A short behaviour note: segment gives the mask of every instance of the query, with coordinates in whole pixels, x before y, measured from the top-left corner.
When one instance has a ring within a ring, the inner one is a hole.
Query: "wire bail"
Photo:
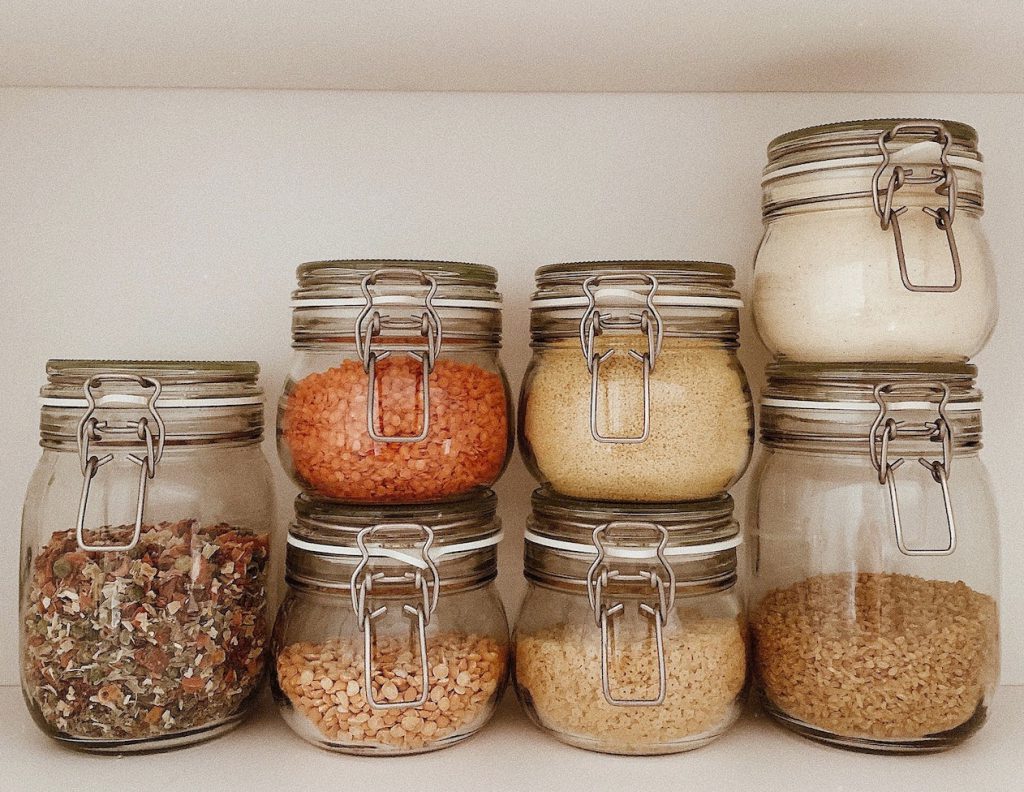
[[[943,124],[916,122],[899,124],[879,135],[878,145],[882,159],[875,171],[872,182],[872,202],[882,230],[892,229],[901,279],[904,287],[911,292],[948,293],[958,291],[962,283],[962,269],[953,229],[957,197],[957,178],[948,158],[954,139]],[[935,185],[935,193],[946,198],[946,207],[923,207],[922,211],[934,218],[936,227],[945,233],[953,267],[954,279],[951,285],[914,284],[910,279],[898,217],[909,209],[906,205],[894,208],[893,204],[895,193],[907,184],[918,185]],[[940,167],[932,168],[928,176],[915,176],[913,170],[897,165],[893,168],[886,186],[882,186],[884,173],[890,163],[891,157],[887,145],[900,134],[930,134],[942,146],[939,162]]]
[[[367,410],[367,431],[372,441],[382,443],[412,443],[424,441],[429,433],[430,407],[429,377],[433,370],[442,346],[441,318],[432,302],[438,287],[435,279],[423,271],[407,268],[377,269],[362,279],[361,288],[365,303],[356,319],[354,337],[357,351],[368,377]],[[390,356],[395,351],[402,351],[421,364],[422,418],[420,431],[414,435],[386,435],[377,432],[377,419],[376,364]],[[371,287],[385,276],[400,279],[413,279],[427,288],[423,301],[423,311],[405,317],[386,317],[374,303]],[[414,332],[425,340],[425,346],[387,343],[387,351],[374,351],[374,341],[379,342],[383,330],[401,330]]]
[[[148,481],[154,478],[157,465],[162,457],[166,436],[165,425],[155,406],[162,389],[160,382],[154,378],[124,373],[102,373],[91,376],[85,383],[83,389],[87,403],[87,409],[77,428],[77,439],[83,482],[76,524],[76,538],[79,548],[88,552],[128,552],[137,545],[141,536]],[[92,482],[100,468],[115,459],[111,452],[100,456],[91,453],[90,444],[94,441],[101,441],[104,434],[133,434],[146,445],[145,455],[129,454],[126,459],[140,467],[133,532],[130,542],[120,545],[89,544],[84,537],[86,515]],[[145,406],[157,430],[155,439],[149,418],[144,416],[135,421],[118,424],[97,420],[95,416],[97,405],[93,389],[105,383],[131,383],[153,391]]]
[[[931,460],[921,457],[918,462],[929,471],[934,481],[940,486],[948,531],[948,545],[938,548],[909,548],[905,542],[899,504],[895,472],[906,460],[901,457],[893,461],[889,461],[889,446],[897,437],[904,423],[889,416],[889,408],[885,396],[898,389],[897,383],[875,385],[874,397],[879,406],[879,411],[872,425],[869,435],[869,446],[872,464],[878,474],[879,484],[887,486],[890,498],[892,521],[898,548],[902,554],[909,556],[946,556],[955,552],[957,541],[955,523],[948,484],[954,452],[953,431],[948,420],[946,409],[950,396],[949,386],[940,382],[925,385],[940,395],[937,419],[924,425],[929,432],[929,439],[941,443],[941,460]]]
[[[606,701],[613,706],[658,706],[664,703],[667,691],[667,675],[663,631],[669,615],[674,608],[676,583],[674,571],[666,559],[665,552],[669,536],[664,526],[649,522],[615,521],[596,526],[593,533],[593,544],[597,551],[597,557],[589,569],[586,582],[589,601],[601,634],[601,678],[603,695]],[[630,699],[617,697],[612,693],[609,665],[611,633],[610,620],[626,610],[621,600],[610,604],[605,601],[609,584],[614,581],[627,584],[648,583],[656,593],[656,603],[641,602],[638,606],[639,613],[653,621],[658,669],[658,695],[652,699]],[[607,533],[619,529],[631,531],[653,531],[657,539],[656,553],[660,569],[641,570],[633,574],[624,574],[620,570],[609,568],[606,562],[607,554],[605,540]]]
[[[644,443],[650,435],[651,419],[651,402],[650,379],[662,346],[664,330],[661,316],[654,304],[654,296],[658,287],[658,281],[653,275],[641,274],[595,275],[584,280],[582,287],[589,303],[580,322],[580,339],[581,347],[591,379],[590,418],[591,437],[598,443],[625,444]],[[642,367],[643,417],[642,432],[638,435],[615,436],[602,434],[598,427],[598,405],[600,366],[617,351],[611,348],[603,353],[597,352],[595,338],[608,328],[620,330],[636,329],[647,338],[647,350],[642,353],[633,349],[628,349],[628,356],[640,362]],[[649,286],[643,311],[618,318],[607,316],[598,310],[594,290],[599,283],[618,282],[635,282],[637,279]]]
[[[440,584],[438,569],[430,554],[435,534],[428,525],[410,524],[379,524],[365,527],[357,534],[357,545],[362,557],[350,577],[350,591],[352,606],[364,639],[364,683],[366,699],[373,709],[417,708],[425,704],[429,694],[429,668],[426,635],[426,629],[437,606]],[[402,612],[416,620],[416,633],[418,637],[421,678],[421,695],[414,701],[382,702],[375,700],[372,687],[374,675],[372,656],[375,641],[373,623],[388,612],[388,606],[384,604],[372,610],[367,600],[372,597],[374,584],[400,584],[412,582],[417,597],[415,604],[403,603]],[[385,534],[384,541],[388,538],[386,533],[410,531],[421,533],[420,555],[427,574],[418,568],[411,572],[389,576],[382,572],[366,571],[373,554],[367,543],[378,534]]]

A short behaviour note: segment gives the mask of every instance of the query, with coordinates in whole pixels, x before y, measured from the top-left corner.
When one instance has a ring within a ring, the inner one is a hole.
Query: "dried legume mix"
[[[127,739],[170,734],[221,722],[233,716],[258,687],[263,675],[266,634],[266,601],[267,537],[224,524],[207,527],[189,518],[178,522],[144,526],[137,547],[125,552],[84,552],[79,549],[74,531],[56,531],[34,559],[23,610],[23,671],[26,694],[47,726],[76,738]],[[87,541],[109,544],[128,543],[133,525],[86,532]]]
[[[579,498],[626,501],[692,500],[710,497],[724,491],[745,469],[751,451],[752,416],[749,395],[734,353],[725,348],[696,346],[688,339],[666,339],[650,381],[651,410],[649,439],[639,444],[599,443],[593,439],[590,427],[591,375],[577,345],[538,350],[522,408],[525,453],[532,455],[541,477],[557,492]],[[617,335],[611,343],[618,351],[601,364],[598,393],[599,430],[610,435],[639,435],[643,425],[643,394],[641,367],[622,350],[646,348],[646,337]]]
[[[602,688],[600,634],[593,626],[564,625],[516,638],[515,681],[522,697],[532,707],[542,725],[555,732],[591,743],[598,749],[617,753],[646,752],[658,746],[667,746],[725,728],[737,717],[746,681],[747,657],[743,629],[738,619],[687,617],[681,627],[667,629],[664,637],[667,678],[666,698],[662,705],[638,707],[614,706],[605,701]],[[611,685],[616,696],[624,698],[654,698],[657,694],[658,666],[653,640],[616,641],[609,663]]]
[[[372,441],[367,430],[368,379],[361,362],[347,359],[334,368],[307,376],[295,384],[286,397],[281,430],[297,476],[318,495],[343,500],[368,501],[417,501],[446,498],[489,485],[500,475],[508,454],[508,405],[503,377],[472,364],[440,358],[429,376],[430,400],[429,436],[418,443],[379,443]],[[407,358],[392,357],[377,363],[376,403],[377,431],[385,435],[416,435],[422,426],[422,364]]]
[[[383,746],[404,751],[417,750],[473,733],[488,718],[503,688],[507,669],[507,648],[491,637],[451,633],[428,637],[429,699],[421,707],[378,709],[371,706],[365,695],[362,643],[333,639],[322,643],[300,642],[285,647],[277,656],[277,688],[287,697],[297,715],[306,719],[318,732],[319,740],[341,745]],[[374,700],[380,702],[416,701],[422,695],[423,683],[419,654],[411,650],[408,640],[385,636],[378,637],[373,655],[375,675],[371,684]]]
[[[995,600],[959,582],[929,580],[907,575],[863,573],[820,575],[766,595],[753,616],[756,669],[767,699],[782,712],[835,735],[884,739],[914,738],[942,732],[967,722],[983,703],[987,690],[996,683],[998,624]]]

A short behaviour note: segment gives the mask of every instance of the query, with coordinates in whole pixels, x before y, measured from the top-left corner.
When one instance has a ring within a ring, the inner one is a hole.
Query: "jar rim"
[[[805,127],[778,135],[769,142],[767,149],[769,164],[787,155],[820,146],[841,146],[845,145],[858,147],[875,144],[881,135],[899,126],[922,125],[937,125],[943,127],[951,137],[952,150],[961,155],[978,155],[978,133],[973,127],[963,122],[934,118],[888,118],[862,119],[826,123]]]
[[[548,264],[537,269],[535,275],[538,292],[534,299],[542,297],[545,290],[567,285],[580,286],[588,277],[597,276],[604,277],[618,275],[653,275],[662,283],[671,286],[689,286],[720,287],[730,291],[736,276],[735,268],[729,264],[703,260],[667,259],[609,259]]]
[[[936,384],[948,387],[950,403],[974,404],[981,401],[982,395],[975,385],[978,367],[965,362],[873,363],[819,363],[781,361],[771,362],[766,369],[766,386],[762,394],[762,399],[797,400],[809,402],[837,403],[858,402],[877,406],[876,388],[890,386],[887,390],[898,391],[901,397],[911,401],[923,397],[934,397]]]

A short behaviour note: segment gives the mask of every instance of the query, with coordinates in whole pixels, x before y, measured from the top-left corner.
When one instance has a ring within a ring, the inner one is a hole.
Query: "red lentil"
[[[500,474],[508,454],[508,404],[503,378],[478,366],[445,359],[438,360],[429,377],[430,417],[428,438],[416,443],[376,443],[369,438],[366,414],[368,379],[360,361],[346,360],[334,368],[309,375],[294,385],[287,397],[281,431],[298,478],[319,495],[341,500],[366,501],[420,501],[446,498],[492,484]],[[397,436],[417,434],[422,424],[421,364],[408,358],[392,357],[377,363],[376,412],[378,433]]]

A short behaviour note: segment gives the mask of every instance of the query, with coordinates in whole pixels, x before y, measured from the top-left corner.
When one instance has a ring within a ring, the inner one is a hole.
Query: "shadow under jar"
[[[317,498],[351,502],[413,503],[455,498],[490,487],[502,473],[512,449],[512,407],[506,377],[500,363],[501,303],[493,267],[445,262],[358,260],[313,262],[298,267],[299,288],[293,294],[293,364],[278,410],[278,448],[282,463],[299,486]]]
[[[41,391],[41,457],[29,486],[23,512],[20,593],[22,689],[33,718],[45,733],[67,746],[92,751],[122,752],[166,749],[206,739],[235,726],[251,707],[263,678],[268,622],[266,593],[269,533],[273,502],[269,467],[262,453],[263,399],[256,363],[54,360],[47,365],[48,382]]]
[[[790,132],[771,141],[762,183],[764,231],[754,267],[753,312],[760,337],[772,353],[793,361],[845,361],[968,360],[984,346],[997,318],[996,281],[991,252],[980,222],[983,209],[982,162],[975,130],[962,123],[921,119],[882,119],[831,124]]]
[[[559,493],[577,498],[631,502],[667,502],[708,498],[725,491],[744,473],[752,449],[753,415],[747,380],[737,357],[740,298],[733,289],[734,269],[724,264],[670,261],[615,261],[552,265],[539,269],[531,310],[532,355],[520,395],[519,436],[525,461],[536,479]]]
[[[300,495],[296,502],[296,518],[289,534],[286,573],[288,589],[274,628],[272,690],[283,718],[300,737],[320,747],[341,753],[384,755],[421,753],[449,746],[475,734],[491,718],[507,682],[509,629],[495,585],[497,545],[501,538],[493,492],[476,497],[444,504],[378,508],[329,506]]]
[[[746,628],[737,580],[737,546],[741,543],[730,496],[689,503],[641,506],[573,500],[539,489],[534,495],[525,548],[525,574],[530,584],[514,631],[514,677],[518,698],[535,724],[559,740],[584,749],[617,754],[651,755],[681,752],[701,747],[727,731],[741,713],[747,686]]]
[[[771,366],[762,408],[763,454],[755,477],[751,513],[755,519],[755,576],[750,608],[756,674],[766,711],[788,728],[819,741],[867,751],[912,753],[941,750],[962,742],[984,724],[999,675],[997,508],[979,452],[981,445],[981,397],[974,386],[975,368],[964,364],[871,365],[830,367],[812,363]]]

